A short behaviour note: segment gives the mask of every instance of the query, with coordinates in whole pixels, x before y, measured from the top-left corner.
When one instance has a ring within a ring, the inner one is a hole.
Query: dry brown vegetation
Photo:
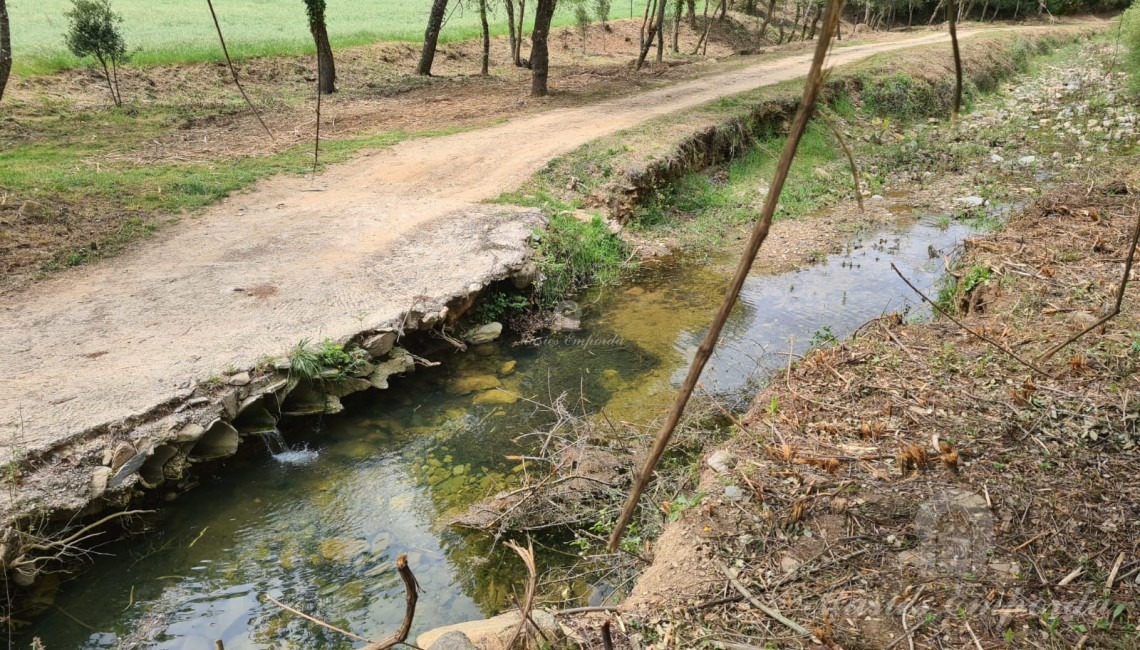
[[[666,533],[657,547],[674,569],[653,574],[630,604],[636,611],[687,601],[646,616],[656,630],[675,625],[732,640],[797,643],[789,629],[763,614],[725,580],[727,570],[753,595],[809,629],[828,648],[924,647],[977,647],[1134,648],[1139,567],[1137,541],[1140,495],[1132,478],[1138,458],[1140,331],[1140,289],[1132,284],[1120,315],[1044,364],[1044,377],[945,319],[915,326],[894,315],[870,322],[849,342],[817,350],[779,376],[759,395],[730,446],[734,468],[726,475],[706,470],[701,490],[723,496],[725,483],[747,486],[745,500],[713,499]],[[1114,301],[1140,207],[1135,174],[1097,176],[1104,168],[1049,193],[1000,233],[969,240],[956,274],[985,267],[993,280],[966,288],[961,281],[954,299],[969,307],[962,322],[1031,360],[1085,326]]]

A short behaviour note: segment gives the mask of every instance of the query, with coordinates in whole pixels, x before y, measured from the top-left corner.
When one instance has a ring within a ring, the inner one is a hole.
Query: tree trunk
[[[672,40],[672,52],[675,54],[679,54],[679,27],[682,19],[683,11],[683,0],[675,0],[675,9],[672,29],[673,27]]]
[[[487,0],[479,0],[479,6],[481,23],[483,40],[483,47],[481,69],[481,75],[486,76],[489,74],[489,64],[490,42],[489,26],[487,16]]]
[[[697,28],[696,12],[695,10],[696,0],[686,0],[687,18],[691,29],[695,31]]]
[[[325,18],[326,0],[304,0],[309,27],[316,48],[318,71],[318,92],[325,94],[331,94],[337,91],[335,85],[336,79],[335,64],[332,50],[327,31]]]
[[[516,29],[514,11],[514,0],[504,0],[508,21],[510,52],[510,57],[517,67],[522,63],[519,60],[519,39],[516,33]]]
[[[776,0],[769,0],[766,14],[760,30],[759,37],[762,40],[769,25],[775,10]]]
[[[549,53],[548,40],[550,26],[556,7],[556,0],[538,0],[535,12],[535,19],[532,34],[532,49],[531,54],[532,76],[532,86],[531,95],[535,97],[542,97],[548,94]]]
[[[447,7],[448,0],[434,0],[425,34],[422,52],[417,69],[417,74],[421,75],[430,76],[439,36]]]
[[[334,58],[324,22],[322,20],[321,24],[313,29],[313,36],[316,44],[320,81],[319,91],[324,94],[331,94],[336,92],[336,74]]]
[[[651,15],[655,15],[655,4],[658,0],[653,0],[650,2],[646,2],[645,10],[643,18],[643,22],[639,31],[639,51],[647,51],[647,40],[651,43],[651,39],[652,31],[650,21]],[[638,66],[640,70],[640,61],[644,60],[645,54],[641,54]],[[647,26],[650,30],[647,35]]]
[[[10,27],[8,14],[6,6],[6,0],[0,0],[0,100],[2,100],[7,81],[9,77],[12,65],[12,55],[10,37]]]
[[[525,67],[521,57],[521,50],[523,43],[523,36],[525,29],[525,0],[518,0],[519,4],[518,31],[518,39],[516,55],[516,66],[521,67]],[[532,41],[532,51],[533,49],[533,39]]]
[[[667,0],[659,0],[658,4],[657,25],[657,46],[656,61],[659,63],[663,62],[664,42],[664,33],[663,33],[666,10]]]

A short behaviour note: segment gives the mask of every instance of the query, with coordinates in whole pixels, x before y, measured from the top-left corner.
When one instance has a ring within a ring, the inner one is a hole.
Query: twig
[[[51,551],[65,548],[85,535],[90,531],[113,519],[139,514],[149,514],[155,512],[152,510],[133,510],[117,512],[104,517],[91,524],[85,526],[81,528],[73,534],[63,539],[44,543],[33,544],[28,546],[23,549],[25,553],[29,551]],[[13,564],[21,564],[19,561]]]
[[[984,650],[984,649],[978,638],[972,629],[968,621],[964,621],[965,625],[977,649],[978,650]]]
[[[398,631],[387,639],[375,642],[315,618],[286,605],[265,593],[266,599],[281,608],[308,621],[356,640],[368,643],[362,650],[386,650],[400,644],[404,643],[410,631],[418,597],[419,586],[407,563],[407,554],[400,554],[397,559],[397,569],[404,582],[406,590],[406,609],[403,621]],[[218,641],[219,648],[222,642]]]
[[[768,234],[776,207],[801,138],[814,111],[822,83],[824,62],[842,9],[843,0],[829,0],[823,24],[823,31],[817,44],[812,64],[806,81],[802,100],[784,147],[760,217],[753,229],[751,236],[720,306],[690,366],[685,380],[633,486],[610,537],[609,546],[611,551],[618,547],[627,526],[633,518],[642,494],[663,455],[680,420],[705,366],[710,358],[757,255]]]
[[[513,648],[518,639],[523,635],[533,606],[537,588],[537,573],[532,542],[528,538],[528,548],[525,549],[511,541],[504,543],[507,547],[515,551],[521,558],[528,572],[528,580],[524,600],[520,612],[520,621],[509,643],[506,644],[505,648]]]
[[[723,567],[722,571],[729,581],[732,586],[746,599],[753,605],[769,616],[787,627],[793,631],[801,635],[814,637],[814,635],[804,627],[782,615],[779,611],[772,607],[765,604],[756,597],[742,584],[732,574],[727,567]]]
[[[402,553],[397,557],[397,569],[405,585],[406,593],[406,608],[403,621],[398,631],[387,639],[372,643],[361,650],[385,650],[405,642],[410,631],[414,617],[418,596],[419,586],[407,563],[407,555]]]
[[[913,635],[909,633],[908,626],[907,617],[910,609],[921,596],[924,590],[926,585],[921,585],[914,596],[907,603],[904,607],[901,616],[903,630],[906,634],[908,643],[910,650],[914,650],[914,646]]]
[[[349,637],[355,640],[366,642],[371,642],[366,638],[327,623],[286,605],[265,593],[265,598],[280,608],[299,617],[325,628]]]
[[[1046,372],[1031,362],[1022,358],[1007,347],[988,337],[968,327],[960,321],[953,317],[927,296],[905,277],[892,261],[891,267],[905,284],[921,297],[923,301],[931,305],[933,309],[965,331],[979,339],[995,347],[1010,357],[1043,376],[1052,378],[1051,374]]]
[[[890,650],[903,641],[911,639],[916,632],[927,624],[930,620],[924,619],[912,628],[901,636],[895,639],[885,646],[884,645],[883,650]]]
[[[883,325],[880,321],[880,327],[888,336],[895,343],[906,353],[913,362],[919,363],[918,359],[912,351],[896,337],[894,333],[890,331],[889,327]]]
[[[602,612],[612,612],[620,610],[620,606],[616,605],[610,605],[606,606],[588,606],[562,609],[554,612],[555,615],[572,615],[581,613]]]
[[[828,127],[840,145],[848,161],[852,175],[854,184],[855,195],[860,212],[865,212],[861,190],[861,183],[859,170],[852,153],[845,139],[830,117],[821,113],[820,116]]]
[[[1060,350],[1092,331],[1098,328],[1119,314],[1121,310],[1126,288],[1129,280],[1140,235],[1140,210],[1138,210],[1136,223],[1134,227],[1130,248],[1126,260],[1122,279],[1118,288],[1114,308],[1106,315],[1090,326],[1044,353],[1037,360],[1039,364],[1047,361]]]
[[[236,70],[230,57],[218,19],[211,0],[206,0],[218,35],[222,50],[226,60],[234,82],[243,98],[263,128],[272,140],[276,140],[260,114],[247,95],[239,80]]]
[[[1122,552],[1118,554],[1118,555],[1107,579],[1105,585],[1105,594],[1107,595],[1111,590],[1121,566],[1125,556],[1126,555]]]
[[[603,646],[604,650],[613,650],[613,645],[610,628],[610,621],[606,620],[603,624],[601,631]]]

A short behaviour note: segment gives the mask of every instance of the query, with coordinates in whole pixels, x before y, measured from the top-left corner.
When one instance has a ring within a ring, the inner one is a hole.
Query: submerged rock
[[[478,391],[485,391],[497,388],[502,384],[499,378],[493,375],[471,375],[473,376],[460,377],[452,381],[448,387],[449,392],[461,395],[466,395]]]
[[[512,404],[519,400],[518,395],[508,391],[497,389],[492,389],[479,393],[474,399],[474,403],[481,405],[503,405]]]
[[[503,329],[503,325],[498,322],[491,322],[468,331],[464,337],[464,340],[474,345],[488,343],[496,340],[501,336]]]

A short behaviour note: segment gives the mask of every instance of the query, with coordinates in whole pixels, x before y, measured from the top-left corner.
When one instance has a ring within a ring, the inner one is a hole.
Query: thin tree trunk
[[[822,10],[817,10],[812,21],[809,33],[809,39],[813,39],[815,38],[819,23],[822,17]]]
[[[645,15],[640,33],[640,39],[639,56],[635,68],[636,70],[640,70],[654,41],[654,37],[656,33],[656,28],[652,21],[656,19],[657,9],[658,3],[667,1],[665,0],[652,0],[652,2],[647,2]]]
[[[6,6],[6,0],[0,0],[0,101],[2,101],[7,82],[11,71],[13,57],[11,47],[9,18]]]
[[[323,94],[331,94],[336,92],[336,74],[334,57],[322,13],[318,22],[314,21],[311,25],[311,29],[317,52],[317,62],[319,69],[319,91]]]
[[[659,0],[658,4],[657,25],[657,47],[656,60],[659,64],[663,62],[664,44],[664,23],[666,12],[667,0]]]
[[[523,45],[523,36],[525,29],[525,0],[518,0],[519,4],[518,34],[518,38],[516,58],[516,65],[520,67],[525,67],[522,61],[521,53],[521,49]],[[533,39],[532,41],[532,51],[533,49]]]
[[[433,0],[432,6],[426,30],[420,59],[417,68],[417,74],[426,76],[430,76],[439,37],[447,6],[449,0]]]
[[[696,0],[686,0],[687,16],[690,28],[694,31],[697,29],[696,12],[695,10]]]
[[[683,0],[675,0],[675,10],[673,22],[672,45],[672,53],[679,54],[679,27],[682,19],[683,11]]]
[[[939,13],[943,6],[945,0],[939,0],[928,22],[928,26],[933,24],[933,23],[939,15]]]
[[[556,0],[538,0],[535,12],[535,20],[532,35],[532,50],[531,54],[532,76],[532,86],[531,95],[535,97],[542,97],[548,94],[549,53],[548,40],[550,26],[556,5]]]
[[[759,38],[763,38],[770,23],[775,10],[776,0],[769,0],[767,11],[759,34]]]
[[[954,122],[958,119],[961,103],[963,80],[963,76],[960,52],[956,29],[956,18],[955,20],[956,9],[954,0],[950,0],[947,4],[947,15],[949,22],[949,32],[951,37],[954,62],[955,66],[956,82],[953,108],[951,118]]]
[[[106,60],[103,56],[95,55],[103,70],[105,79],[107,83],[110,94],[116,107],[120,106],[119,99],[114,87],[108,65]]]
[[[658,0],[652,0],[652,2],[647,2],[645,8],[642,24],[639,33],[639,51],[647,48],[646,42],[650,35],[647,31],[647,27],[649,27],[650,16],[655,14],[655,4]],[[639,59],[643,61],[645,56],[643,53]],[[641,68],[639,63],[638,68]]]
[[[483,47],[481,69],[481,75],[486,76],[489,74],[490,36],[489,31],[489,26],[487,16],[487,0],[479,0],[479,6],[481,23],[483,40]]]
[[[516,66],[520,66],[519,55],[519,40],[516,35],[516,30],[514,10],[514,0],[504,0],[508,21],[510,56]]]
[[[114,92],[117,106],[121,107],[123,103],[117,72],[117,62],[115,57],[111,57],[111,67],[113,80]]]

